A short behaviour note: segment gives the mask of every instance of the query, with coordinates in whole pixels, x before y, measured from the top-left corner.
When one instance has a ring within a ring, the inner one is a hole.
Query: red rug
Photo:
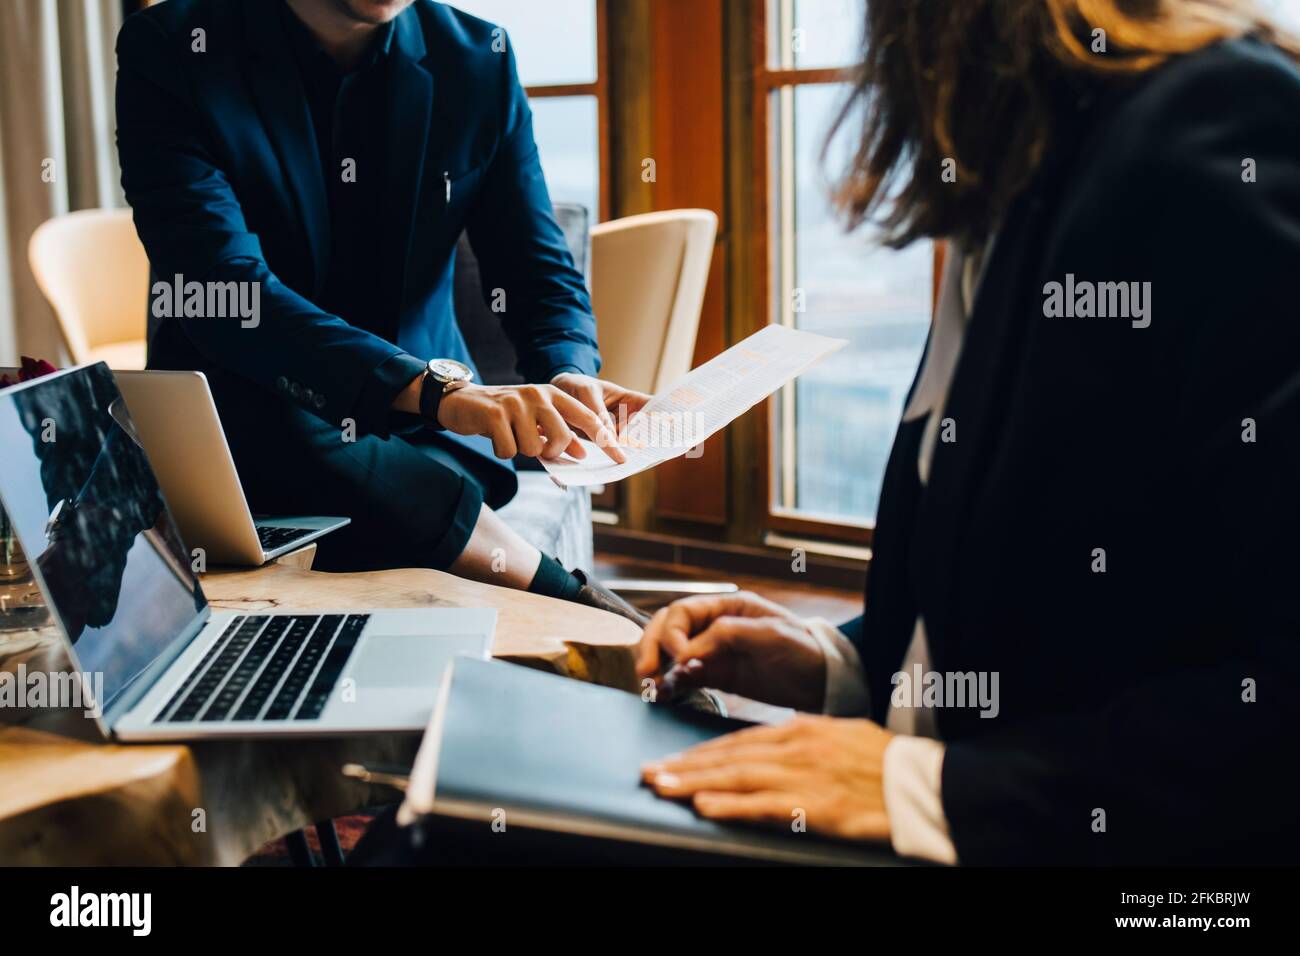
[[[335,818],[334,822],[341,848],[345,856],[350,852],[365,832],[373,818],[371,814],[360,814]],[[281,839],[265,845],[248,858],[242,866],[293,866],[285,841]],[[324,862],[320,852],[320,846],[315,827],[307,827],[306,831],[309,844],[318,866]]]

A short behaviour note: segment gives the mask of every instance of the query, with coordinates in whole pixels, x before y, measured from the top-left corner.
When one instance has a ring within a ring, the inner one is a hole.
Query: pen
[[[340,772],[346,777],[368,783],[388,786],[403,792],[407,790],[409,782],[409,776],[399,768],[388,767],[371,769],[361,764],[351,763],[343,765]]]
[[[678,683],[685,674],[692,673],[700,669],[703,665],[699,659],[692,658],[684,662],[675,663],[664,674],[659,683],[659,694],[662,702],[670,702],[676,695]]]

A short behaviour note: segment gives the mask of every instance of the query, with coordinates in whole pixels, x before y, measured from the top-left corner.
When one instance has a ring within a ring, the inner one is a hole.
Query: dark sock
[[[543,554],[537,571],[528,588],[529,592],[570,601],[574,600],[583,585],[582,581],[569,571],[554,558]]]

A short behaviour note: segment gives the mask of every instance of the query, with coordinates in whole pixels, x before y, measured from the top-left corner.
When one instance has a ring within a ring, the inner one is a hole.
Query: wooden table
[[[342,778],[338,769],[346,762],[409,764],[419,743],[419,734],[373,735],[304,741],[264,740],[203,741],[188,745],[108,745],[81,712],[8,712],[0,708],[0,864],[238,864],[261,845],[313,822],[395,799],[392,791]],[[299,556],[255,570],[215,571],[203,577],[204,591],[215,608],[249,611],[383,607],[494,606],[499,613],[493,654],[500,658],[635,692],[632,651],[641,629],[616,615],[527,593],[468,581],[442,572],[415,569],[351,574],[325,574],[304,568],[310,557]],[[67,665],[57,633],[0,631],[0,669],[58,670]]]

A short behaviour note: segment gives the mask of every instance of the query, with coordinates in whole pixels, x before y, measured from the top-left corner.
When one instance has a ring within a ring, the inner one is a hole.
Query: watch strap
[[[446,393],[448,384],[435,378],[430,372],[426,370],[422,382],[420,396],[420,414],[428,426],[437,431],[446,431],[445,427],[438,421],[438,413],[442,400]]]

